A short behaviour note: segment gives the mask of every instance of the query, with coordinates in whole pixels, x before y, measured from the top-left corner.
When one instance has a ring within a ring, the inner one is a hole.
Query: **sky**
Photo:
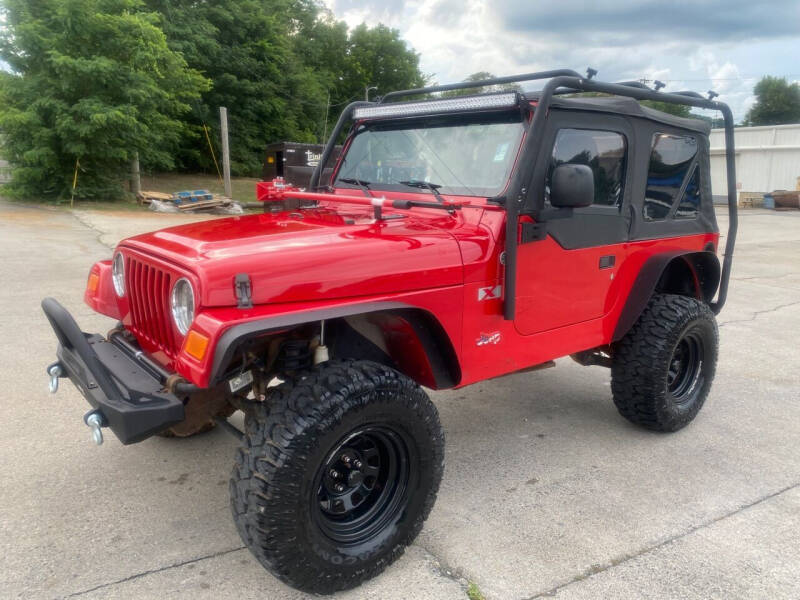
[[[583,73],[588,66],[598,70],[602,81],[659,80],[667,84],[663,91],[693,90],[703,93],[712,88],[731,106],[737,121],[742,119],[754,100],[752,88],[763,75],[785,76],[790,81],[800,81],[800,0],[606,0],[599,2],[568,0],[408,0],[324,0],[335,16],[353,27],[364,21],[371,26],[381,22],[399,30],[404,40],[420,55],[421,70],[438,84],[460,81],[476,71],[488,71],[498,76],[567,67]]]

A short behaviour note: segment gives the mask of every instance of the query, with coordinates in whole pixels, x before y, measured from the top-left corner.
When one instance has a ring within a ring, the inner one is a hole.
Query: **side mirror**
[[[593,171],[589,166],[578,164],[562,164],[555,168],[552,175],[550,194],[550,202],[554,207],[563,208],[577,208],[590,206],[594,200],[595,185]]]

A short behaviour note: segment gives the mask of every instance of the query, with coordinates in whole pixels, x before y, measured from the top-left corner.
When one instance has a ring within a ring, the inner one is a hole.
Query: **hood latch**
[[[252,290],[251,281],[249,275],[245,273],[240,273],[235,276],[235,293],[237,300],[237,307],[241,309],[249,308],[253,308],[252,297]]]

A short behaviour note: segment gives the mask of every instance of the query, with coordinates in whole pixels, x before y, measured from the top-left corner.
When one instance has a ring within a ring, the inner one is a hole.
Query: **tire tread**
[[[370,361],[332,360],[317,368],[294,376],[275,390],[268,403],[256,404],[245,419],[245,436],[237,454],[230,482],[231,509],[238,532],[255,557],[275,576],[295,588],[316,593],[325,593],[352,588],[377,575],[400,556],[420,531],[434,503],[443,471],[444,453],[444,436],[435,406],[416,382],[392,369]],[[307,459],[319,434],[336,426],[347,412],[374,402],[403,402],[425,425],[435,450],[429,466],[433,483],[420,512],[402,539],[376,560],[338,569],[324,569],[297,545],[283,536],[296,522],[297,505],[302,479],[300,464]]]
[[[704,403],[710,389],[717,362],[718,330],[714,315],[708,305],[694,298],[672,294],[655,294],[633,327],[613,348],[612,375],[611,387],[614,402],[620,414],[631,422],[656,431],[676,431],[691,422]],[[706,357],[705,381],[689,411],[677,412],[670,409],[667,399],[664,366],[671,356],[673,347],[683,329],[692,321],[704,321],[713,324],[713,333]]]

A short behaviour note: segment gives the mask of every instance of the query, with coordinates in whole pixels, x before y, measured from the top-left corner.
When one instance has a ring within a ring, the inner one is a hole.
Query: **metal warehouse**
[[[737,187],[740,203],[749,198],[760,197],[766,193],[778,190],[796,190],[800,183],[800,123],[787,125],[748,127],[739,127],[735,129]],[[725,203],[726,199],[726,186],[724,144],[724,129],[713,129],[710,135],[712,188],[715,202]]]

